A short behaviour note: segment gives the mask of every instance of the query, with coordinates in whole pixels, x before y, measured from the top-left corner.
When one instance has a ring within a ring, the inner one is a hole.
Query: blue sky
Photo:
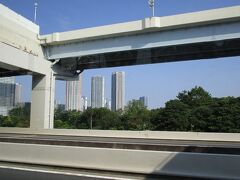
[[[126,71],[126,101],[134,98],[136,99],[142,96],[148,96],[149,100],[149,104],[152,109],[163,105],[167,100],[175,98],[178,92],[190,89],[197,85],[202,87],[216,97],[229,96],[240,96],[240,57],[232,57],[230,58],[221,58],[217,59],[193,61],[147,65],[124,67],[89,70],[83,71],[83,95],[90,97],[90,78],[95,75],[103,75],[105,78],[105,90],[106,97],[110,98],[111,80],[111,75],[113,71]],[[37,0],[39,5],[37,22],[40,26],[41,34],[44,34],[97,26],[142,19],[150,16],[151,12],[149,8],[146,0]],[[183,13],[230,6],[240,5],[240,0],[156,0],[155,16],[163,16]],[[33,5],[35,0],[0,0],[1,3],[25,17],[31,20],[33,19],[34,11]],[[19,77],[16,80],[24,85],[24,100],[29,102],[30,98],[31,78]],[[57,82],[56,87],[56,99],[63,103],[65,98],[65,82]]]

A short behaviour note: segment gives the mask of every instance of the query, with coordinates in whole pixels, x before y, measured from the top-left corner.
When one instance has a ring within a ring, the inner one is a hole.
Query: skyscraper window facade
[[[125,72],[119,71],[121,72],[114,72],[112,75],[112,84],[111,101],[111,107],[112,111],[123,110],[125,105]]]
[[[91,107],[94,108],[99,108],[104,107],[104,78],[101,76],[94,76],[93,78],[92,76],[91,83]]]

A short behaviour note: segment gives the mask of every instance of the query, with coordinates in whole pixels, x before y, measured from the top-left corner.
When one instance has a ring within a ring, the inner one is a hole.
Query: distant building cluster
[[[109,109],[113,111],[124,110],[125,104],[125,72],[121,71],[112,73],[111,90],[111,99],[105,97],[105,93],[104,84],[105,81],[103,76],[95,76],[91,78],[91,97],[89,100],[86,96],[82,96],[82,75],[80,75],[78,80],[74,81],[66,81],[66,99],[65,104],[61,104],[55,100],[55,108],[62,110],[71,110],[84,111],[88,108],[100,108],[104,107]],[[25,106],[26,103],[23,103],[22,98],[22,85],[18,83],[15,83],[15,77],[5,77],[0,79],[0,115],[7,116],[9,113],[9,111],[16,107]],[[148,98],[145,96],[140,97],[138,101],[145,107],[148,107]]]
[[[117,71],[119,72],[114,72],[112,73],[111,86],[111,99],[105,97],[105,80],[103,76],[93,76],[91,79],[91,97],[89,100],[86,96],[82,96],[82,76],[80,75],[78,80],[74,81],[67,81],[66,84],[66,98],[65,105],[61,104],[55,103],[55,108],[69,110],[85,111],[88,108],[100,108],[104,107],[109,109],[113,111],[124,110],[125,104],[125,72],[121,71]],[[147,108],[148,106],[148,98],[145,96],[141,96],[138,101],[143,106]]]
[[[138,99],[133,99],[128,102],[128,105],[130,105],[134,104],[141,107],[148,108],[148,97],[147,96],[143,96]]]
[[[91,78],[91,97],[90,102],[86,96],[82,96],[82,77],[80,76],[78,81],[67,81],[66,84],[66,97],[65,110],[70,110],[85,111],[88,107],[95,108],[99,108],[104,107],[110,109],[114,111],[121,110],[123,110],[125,105],[125,73],[121,71],[122,72],[114,72],[112,75],[112,86],[111,101],[109,98],[105,97],[105,80],[103,76],[95,76]],[[57,102],[54,107],[59,108],[59,104]]]
[[[85,96],[82,96],[82,75],[80,75],[78,80],[74,81],[66,81],[66,99],[65,104],[61,104],[55,101],[55,108],[62,110],[70,110],[85,111],[88,107],[95,108],[99,108],[104,107],[109,109],[113,111],[123,110],[125,105],[125,72],[121,71],[117,72],[113,72],[112,74],[111,95],[111,99],[105,97],[104,90],[104,76],[95,76],[91,78],[91,99],[89,99]],[[9,113],[9,111],[16,107],[26,105],[22,101],[22,85],[18,83],[15,83],[15,77],[5,77],[0,79],[0,115],[7,116]],[[148,98],[145,96],[139,97],[139,101],[143,106],[148,107]]]
[[[11,110],[16,107],[21,105],[22,103],[22,85],[18,83],[15,83],[15,77],[3,77],[5,78],[0,78],[0,115],[5,116],[7,116],[10,110]]]

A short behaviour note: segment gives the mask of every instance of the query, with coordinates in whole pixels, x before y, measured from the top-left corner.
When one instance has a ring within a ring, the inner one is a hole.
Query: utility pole
[[[34,4],[34,23],[36,23],[37,17],[37,11],[38,3],[36,1]]]
[[[154,0],[148,0],[148,3],[150,7],[152,10],[152,17],[156,16],[155,15],[155,9],[154,4],[155,6]]]
[[[92,131],[93,126],[92,128],[93,125],[93,121],[92,123],[93,119],[92,121],[93,111],[91,107],[91,111],[90,122],[90,128]]]

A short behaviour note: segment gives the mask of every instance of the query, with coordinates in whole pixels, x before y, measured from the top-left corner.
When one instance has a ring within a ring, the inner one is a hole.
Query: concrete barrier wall
[[[100,170],[125,172],[149,174],[156,174],[182,176],[199,177],[222,179],[238,179],[240,176],[239,166],[240,162],[240,156],[236,155],[209,154],[205,153],[182,153],[163,151],[147,151],[137,150],[115,149],[81,147],[65,146],[43,145],[7,143],[0,143],[0,161],[15,162],[44,165],[70,167],[79,168]]]
[[[161,139],[165,139],[188,140],[211,141],[217,141],[236,142],[240,142],[240,133],[218,133],[188,132],[180,132],[172,131],[174,132],[166,131],[128,131],[106,130],[87,130],[65,129],[45,129],[39,130],[41,129],[19,128],[8,128],[0,127],[0,133],[7,133],[30,134],[34,134],[53,135],[57,135],[80,136],[86,136],[105,137],[109,137],[132,138],[138,138]]]

